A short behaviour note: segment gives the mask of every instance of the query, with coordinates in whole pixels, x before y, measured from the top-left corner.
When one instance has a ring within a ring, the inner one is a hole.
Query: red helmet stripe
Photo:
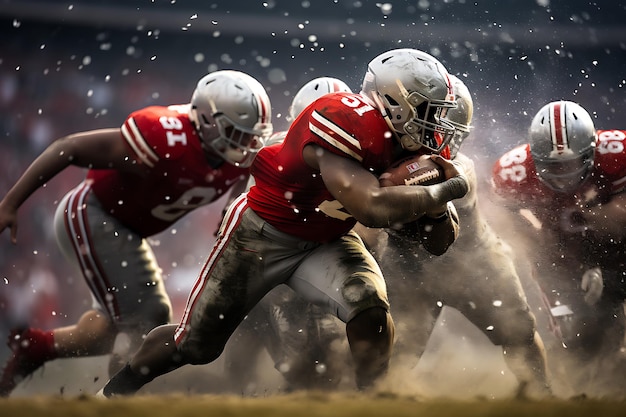
[[[565,106],[560,102],[556,102],[551,105],[550,110],[550,119],[551,134],[553,145],[553,151],[557,154],[561,154],[569,148],[567,139],[565,121]]]
[[[332,85],[330,89],[330,92],[337,92],[341,91],[342,88],[340,84],[337,80],[333,80],[332,83]]]
[[[257,98],[259,102],[260,115],[260,119],[262,123],[267,123],[268,121],[268,110],[266,107],[266,103],[261,96],[258,96]]]

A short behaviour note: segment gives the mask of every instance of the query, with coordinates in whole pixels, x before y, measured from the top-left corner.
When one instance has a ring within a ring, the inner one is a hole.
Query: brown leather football
[[[384,187],[396,185],[430,185],[439,183],[445,181],[445,175],[442,168],[430,158],[430,155],[419,154],[413,154],[397,161],[390,165],[384,173],[379,178],[380,185]]]

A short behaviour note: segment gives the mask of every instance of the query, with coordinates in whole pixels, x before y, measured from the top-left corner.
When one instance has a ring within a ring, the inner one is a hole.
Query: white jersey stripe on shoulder
[[[358,149],[361,149],[361,145],[360,142],[339,126],[334,123],[316,111],[315,110],[312,114],[313,119],[329,129],[335,133],[340,136],[349,143]]]
[[[138,128],[133,118],[129,118],[122,127],[122,133],[127,142],[143,163],[152,168],[159,159],[159,156],[154,152],[146,142]]]
[[[194,285],[190,294],[180,322],[175,331],[174,336],[175,340],[178,344],[187,331],[192,311],[194,306],[203,294],[205,286],[215,263],[219,258],[224,247],[230,240],[233,231],[241,220],[241,216],[243,212],[247,207],[247,193],[243,193],[230,205],[224,217],[219,234],[221,237],[218,244],[214,246],[201,271]]]
[[[349,148],[344,144],[338,141],[334,138],[323,131],[311,123],[309,125],[309,129],[332,146],[338,149],[342,152],[346,154],[351,156],[360,162],[362,162],[362,157],[358,154]]]

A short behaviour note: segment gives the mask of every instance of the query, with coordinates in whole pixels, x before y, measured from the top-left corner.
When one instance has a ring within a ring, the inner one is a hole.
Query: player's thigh
[[[316,303],[329,311],[345,322],[349,321],[360,312],[372,307],[378,307],[389,308],[386,284],[379,266],[356,233],[351,232],[335,241],[322,245],[311,251],[310,255],[304,260],[287,283],[291,287],[299,294],[309,301]]]
[[[165,289],[160,269],[152,249],[147,241],[104,211],[92,194],[88,195],[84,203],[78,206],[70,204],[70,199],[79,197],[72,191],[64,199],[57,210],[55,217],[55,227],[59,244],[66,256],[80,268],[93,296],[100,306],[122,330],[133,330],[146,331],[160,324],[165,324],[171,320],[171,305]]]
[[[276,286],[288,278],[306,252],[296,249],[292,241],[286,244],[279,239],[281,235],[248,209],[242,212],[236,212],[229,221],[233,223],[233,227],[222,227],[222,230],[195,283],[180,324],[177,329],[176,340],[180,349],[185,351],[189,356],[205,360],[212,359],[221,352],[226,342],[244,318],[261,299]],[[253,313],[267,314],[262,310],[257,310]]]

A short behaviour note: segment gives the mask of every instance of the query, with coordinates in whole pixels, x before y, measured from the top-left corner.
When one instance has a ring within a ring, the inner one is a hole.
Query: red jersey
[[[391,163],[395,141],[390,128],[380,112],[363,95],[348,93],[332,93],[322,97],[311,104],[295,119],[288,132],[283,143],[263,148],[256,157],[251,169],[256,182],[248,194],[249,205],[258,215],[278,229],[306,240],[320,242],[330,241],[346,233],[355,225],[356,221],[327,190],[319,172],[308,166],[301,155],[305,146],[312,143],[338,155],[353,159],[375,175],[379,175]]]
[[[499,195],[517,200],[520,206],[554,206],[557,210],[564,200],[574,200],[574,195],[568,196],[554,191],[547,186],[539,179],[530,151],[529,143],[518,147],[504,154],[494,165],[492,179],[495,190]],[[597,130],[598,140],[596,144],[593,169],[589,178],[577,192],[583,191],[592,186],[605,191],[609,196],[622,192],[626,187],[626,131],[620,130]],[[554,202],[560,204],[555,206]]]
[[[143,237],[150,236],[165,230],[183,216],[198,207],[213,202],[229,190],[233,184],[248,177],[248,168],[240,168],[225,162],[217,168],[210,167],[199,138],[188,116],[189,105],[180,105],[167,107],[153,106],[142,109],[131,114],[123,124],[121,140],[125,140],[132,151],[131,155],[136,162],[150,167],[150,172],[146,178],[114,170],[88,170],[87,179],[91,181],[93,191],[106,211]]]
[[[590,175],[574,193],[557,193],[544,184],[538,177],[528,144],[522,145],[504,154],[494,165],[492,179],[495,192],[507,200],[507,204],[518,209],[527,209],[541,222],[542,226],[556,232],[560,243],[558,249],[563,253],[589,263],[604,262],[611,265],[621,265],[626,261],[624,244],[585,229],[582,224],[576,222],[576,213],[580,211],[580,202],[591,196],[600,196],[596,201],[610,201],[611,196],[623,192],[626,186],[626,130],[597,130],[598,138],[595,149],[594,164]]]

